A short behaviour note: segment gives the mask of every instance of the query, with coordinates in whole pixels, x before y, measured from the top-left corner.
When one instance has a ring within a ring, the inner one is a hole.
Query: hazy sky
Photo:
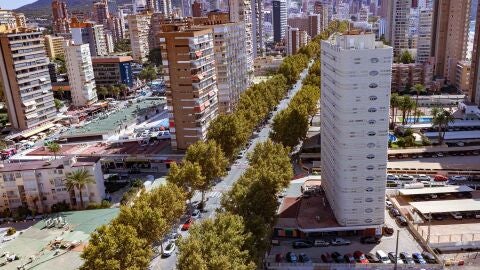
[[[0,7],[3,9],[15,9],[22,6],[36,1],[37,0],[0,0]]]

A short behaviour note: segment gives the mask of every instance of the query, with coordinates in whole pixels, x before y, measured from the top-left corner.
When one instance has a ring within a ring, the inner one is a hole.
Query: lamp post
[[[398,252],[399,238],[399,234],[400,230],[398,228],[397,230],[396,246],[395,253],[395,255],[394,270],[397,270],[398,256]]]

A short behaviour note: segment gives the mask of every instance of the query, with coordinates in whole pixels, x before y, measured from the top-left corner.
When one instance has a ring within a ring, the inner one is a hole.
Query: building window
[[[365,219],[365,223],[371,223],[374,221],[371,219]]]
[[[371,96],[368,98],[372,101],[373,101],[377,100],[377,96]]]
[[[369,165],[365,168],[368,170],[374,170],[374,166],[373,165]]]
[[[374,159],[375,157],[375,155],[371,154],[370,154],[366,156],[368,160],[369,159]]]
[[[365,213],[372,213],[373,211],[373,209],[371,208],[366,208],[365,211]]]
[[[368,134],[368,136],[374,136],[377,134],[373,131],[369,131]]]
[[[378,63],[379,61],[379,59],[377,58],[372,58],[370,59],[371,63]]]
[[[368,176],[367,178],[366,176],[366,181],[373,181],[374,179],[374,177],[372,176]]]
[[[375,145],[374,143],[368,143],[367,146],[368,148],[372,148],[376,146]]]
[[[367,192],[372,192],[374,190],[373,187],[368,187],[364,190]]]
[[[367,198],[366,197],[365,202],[373,202],[373,198]]]
[[[372,125],[376,123],[376,120],[369,120],[368,123]]]
[[[369,74],[371,76],[376,76],[380,73],[378,71],[374,70],[375,71],[370,71]]]
[[[378,86],[379,85],[375,83],[371,83],[370,85],[369,83],[369,88],[377,88]]]
[[[375,112],[378,110],[375,108],[370,108],[369,107],[368,112]]]

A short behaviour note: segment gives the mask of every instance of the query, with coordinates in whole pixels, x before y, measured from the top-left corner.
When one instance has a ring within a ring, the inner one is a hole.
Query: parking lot
[[[275,262],[275,258],[279,253],[284,258],[282,262],[286,262],[285,257],[288,252],[294,252],[297,254],[304,253],[311,259],[313,263],[322,263],[321,254],[337,252],[342,255],[351,254],[358,250],[365,254],[370,253],[374,253],[378,250],[382,250],[386,252],[395,252],[396,240],[396,233],[391,236],[382,236],[380,244],[360,244],[360,236],[346,237],[340,237],[342,238],[351,241],[351,245],[339,246],[316,247],[297,249],[292,248],[293,239],[287,240],[281,240],[279,246],[273,246],[269,254],[267,261],[270,262]],[[417,242],[410,233],[406,227],[399,227],[393,218],[385,211],[386,225],[399,232],[399,248],[398,252],[407,252],[410,254],[423,251],[422,247]],[[335,237],[325,237],[317,239],[331,239]]]

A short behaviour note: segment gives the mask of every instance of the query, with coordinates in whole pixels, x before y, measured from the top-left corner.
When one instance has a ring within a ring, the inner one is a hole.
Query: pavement
[[[255,138],[251,142],[251,146],[246,150],[244,155],[233,164],[227,176],[226,176],[216,185],[212,189],[207,195],[208,199],[205,206],[206,213],[203,213],[201,219],[211,218],[215,216],[216,212],[215,210],[221,207],[221,194],[228,192],[240,177],[240,176],[244,174],[248,167],[247,153],[252,152],[257,143],[265,142],[269,137],[271,129],[270,124],[266,124],[261,130]],[[163,258],[160,256],[156,256],[152,261],[149,270],[170,270],[176,268],[177,252],[176,250],[169,258]],[[287,98],[282,100],[279,104],[276,111],[273,112],[273,117],[279,112],[284,109],[286,109],[292,97],[299,91],[302,86],[302,81],[308,73],[308,70],[313,62],[310,62],[308,67],[302,72],[300,78],[289,92]],[[180,231],[181,225],[180,223],[176,229],[184,238],[189,233]],[[191,201],[200,200],[199,194],[195,194]]]

